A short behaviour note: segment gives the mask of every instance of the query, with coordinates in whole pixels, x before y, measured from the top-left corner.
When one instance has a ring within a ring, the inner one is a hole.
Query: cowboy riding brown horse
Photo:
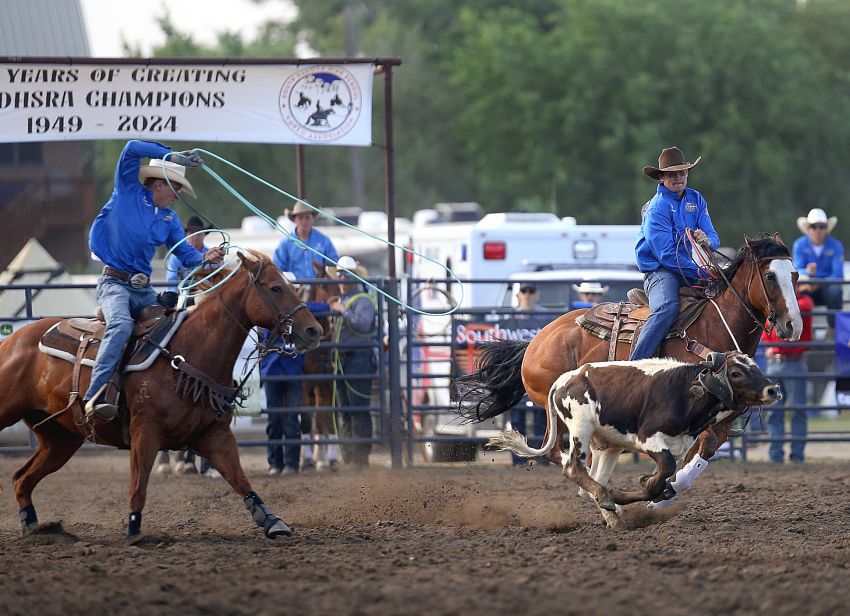
[[[723,352],[738,349],[751,356],[755,353],[765,321],[769,320],[784,340],[797,340],[801,334],[802,322],[794,291],[794,284],[798,276],[790,259],[790,252],[779,236],[762,235],[758,240],[749,239],[728,264],[717,272],[730,282],[677,337],[668,337],[661,347],[659,355],[689,362],[701,361],[711,351]],[[468,375],[457,378],[452,388],[453,397],[459,401],[459,413],[468,420],[481,421],[507,412],[519,402],[525,392],[534,403],[547,408],[549,391],[558,377],[586,363],[610,360],[628,360],[629,345],[621,344],[613,346],[584,327],[580,319],[588,310],[582,309],[567,313],[546,326],[530,341],[499,341],[483,345],[476,361],[476,369]],[[689,462],[698,455],[700,460],[707,461],[728,437],[735,414],[702,432],[685,458]],[[673,499],[677,493],[668,489],[665,493],[665,500]],[[563,432],[558,433],[556,443],[562,442]],[[558,464],[562,460],[550,458]]]
[[[238,254],[237,269],[217,289],[202,296],[152,364],[145,370],[123,374],[124,415],[108,423],[82,424],[70,390],[85,391],[92,371],[41,351],[39,345],[46,332],[58,324],[61,319],[47,318],[21,328],[0,345],[0,382],[7,384],[0,405],[0,430],[23,420],[34,432],[39,442],[35,454],[12,476],[24,535],[36,529],[37,518],[31,497],[34,488],[45,476],[60,469],[86,440],[131,450],[128,538],[139,536],[148,480],[157,452],[162,448],[178,449],[186,447],[209,459],[240,496],[255,521],[269,538],[292,534],[288,526],[270,510],[252,488],[240,465],[237,443],[230,425],[240,388],[233,388],[232,373],[237,356],[252,326],[270,329],[302,351],[316,348],[323,331],[276,266],[266,256],[255,252]]]

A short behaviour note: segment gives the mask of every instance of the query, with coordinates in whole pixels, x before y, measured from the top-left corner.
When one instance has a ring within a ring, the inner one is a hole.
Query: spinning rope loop
[[[257,176],[228,160],[210,151],[198,148],[195,151],[211,157],[227,165],[257,182],[295,201],[303,204],[316,213],[380,242],[409,254],[418,256],[440,267],[459,285],[461,296],[459,300],[447,310],[439,312],[420,310],[384,291],[354,272],[344,268],[340,268],[351,276],[387,299],[414,313],[426,316],[448,316],[455,312],[463,300],[464,288],[458,276],[448,267],[421,253],[372,234],[327,213],[312,204]],[[212,291],[232,277],[240,267],[241,263],[235,256],[223,262],[203,278],[193,283],[189,281],[198,271],[207,269],[208,264],[203,262],[191,270],[178,285],[178,291],[183,295],[191,297],[199,296]],[[209,166],[202,164],[202,169],[206,172],[247,208],[266,222],[271,227],[292,240],[302,248],[310,251],[321,258],[320,262],[330,262],[339,268],[338,262],[306,244],[279,224],[277,220],[259,209]],[[227,253],[231,248],[237,251],[245,251],[241,247],[230,245],[228,235],[220,229],[212,229],[195,232],[174,245],[166,254],[166,261],[179,244],[198,234],[213,232],[220,233],[225,238],[220,247]],[[194,293],[190,291],[220,272],[236,259],[237,263],[224,279],[215,283],[210,288]],[[165,181],[190,209],[201,215],[195,208],[190,205],[174,187],[166,173]],[[174,153],[167,153],[162,159],[167,160]]]

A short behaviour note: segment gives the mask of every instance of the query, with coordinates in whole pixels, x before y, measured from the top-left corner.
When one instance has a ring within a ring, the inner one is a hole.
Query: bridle
[[[748,250],[747,261],[753,265],[747,285],[747,297],[754,278],[757,272],[767,308],[766,320],[770,323],[770,327],[765,327],[764,318],[760,318],[756,315],[752,306],[746,298],[734,287],[722,268],[717,263],[713,256],[714,250],[708,251],[709,258],[714,269],[727,286],[742,304],[756,326],[753,331],[759,329],[770,334],[776,326],[776,310],[767,291],[761,271],[761,265],[777,260],[791,260],[791,256],[784,256],[756,257],[753,252],[750,239],[745,237],[746,246]]]
[[[269,291],[259,281],[262,274],[265,262],[261,259],[257,273],[248,272],[249,279],[263,302],[276,317],[274,328],[270,330],[265,340],[258,339],[255,350],[258,354],[258,360],[268,353],[275,352],[294,357],[295,352],[286,348],[292,336],[295,315],[302,310],[307,309],[305,302],[300,302],[284,313],[279,312],[277,306],[273,300]],[[245,327],[222,300],[220,292],[216,296],[225,312],[246,334],[250,336],[250,329]],[[275,345],[276,340],[282,340],[285,346]]]

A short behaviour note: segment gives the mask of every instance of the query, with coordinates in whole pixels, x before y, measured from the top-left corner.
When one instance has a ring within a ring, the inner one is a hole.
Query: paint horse
[[[331,344],[333,335],[332,318],[329,314],[318,319],[324,331],[319,348],[305,355],[304,406],[317,408],[313,413],[305,412],[302,416],[307,415],[307,421],[302,421],[302,432],[310,434],[312,440],[326,440],[330,443],[315,445],[316,470],[339,470],[338,453],[338,445],[332,442],[337,440],[336,419],[332,410],[334,406],[334,381],[324,380],[311,380],[309,375],[327,375],[334,374],[334,349],[325,345]],[[329,281],[302,286],[302,298],[308,301],[329,303],[333,298],[337,285],[331,281],[324,267],[314,261],[315,278]]]

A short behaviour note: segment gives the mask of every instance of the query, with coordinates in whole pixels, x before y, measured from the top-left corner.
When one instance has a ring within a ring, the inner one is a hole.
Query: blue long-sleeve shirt
[[[659,183],[656,195],[650,200],[646,207],[635,250],[637,263],[641,272],[651,272],[663,267],[677,274],[683,275],[688,278],[697,278],[698,269],[691,256],[689,241],[680,241],[685,234],[685,228],[700,229],[705,233],[713,248],[717,249],[720,243],[720,239],[711,222],[706,201],[700,193],[693,189],[686,188],[681,198]]]
[[[129,141],[123,149],[116,168],[113,193],[94,221],[89,236],[89,245],[92,252],[108,266],[130,273],[152,274],[151,261],[158,246],[164,245],[170,248],[186,236],[177,214],[171,208],[157,208],[153,202],[152,193],[138,181],[142,158],[161,158],[172,149],[158,143],[142,141]],[[200,263],[203,255],[184,241],[177,248],[174,253],[184,266],[191,267]]]
[[[806,273],[808,263],[817,263],[815,278],[843,279],[843,260],[844,250],[840,241],[830,235],[826,237],[823,245],[823,249],[820,255],[816,255],[810,238],[806,235],[799,238],[794,242],[792,249],[792,257],[795,268],[802,273]]]
[[[284,272],[288,271],[293,273],[296,279],[308,279],[318,277],[312,262],[318,262],[320,266],[333,265],[313,252],[304,248],[295,241],[296,235],[294,230],[290,235],[281,240],[273,256],[274,263]],[[340,260],[338,254],[330,239],[326,235],[312,228],[310,237],[303,243],[336,261]]]
[[[260,363],[260,374],[261,378],[271,376],[303,374],[304,370],[305,361],[303,354],[299,353],[294,356],[285,356],[278,353],[269,353],[263,357]],[[330,315],[330,308],[328,303],[308,301],[305,303],[314,317],[322,318]],[[262,339],[267,342],[271,333],[269,330],[260,330]],[[279,340],[277,344],[282,344]]]
[[[178,284],[189,272],[195,266],[187,267],[181,263],[176,254],[172,253],[169,257],[166,263],[166,281],[169,282],[168,290],[173,291],[177,291]],[[204,245],[200,251],[203,256],[209,249]],[[206,266],[209,267],[216,267],[214,266]]]

